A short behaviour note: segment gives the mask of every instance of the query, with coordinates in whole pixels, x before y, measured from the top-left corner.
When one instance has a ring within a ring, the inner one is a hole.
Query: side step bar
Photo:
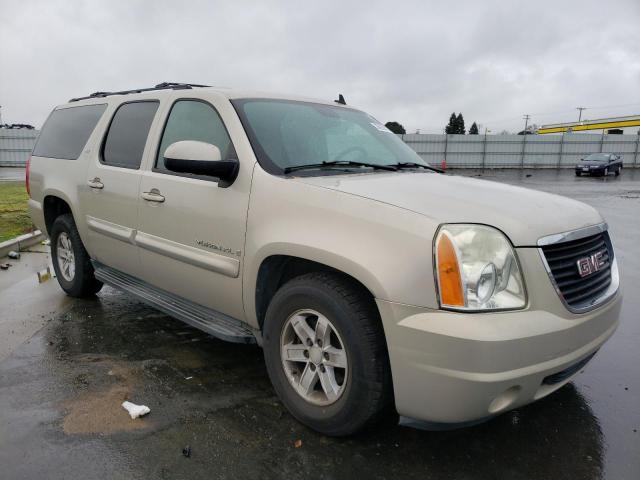
[[[257,343],[256,337],[252,329],[242,322],[217,311],[202,306],[153,286],[141,280],[92,260],[95,271],[95,277],[104,283],[124,291],[130,294],[139,300],[148,304],[173,317],[183,321],[220,339],[231,342],[249,344]]]

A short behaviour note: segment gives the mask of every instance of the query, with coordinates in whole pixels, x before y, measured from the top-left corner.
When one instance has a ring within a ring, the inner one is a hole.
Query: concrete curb
[[[11,250],[19,251],[23,248],[31,246],[40,242],[45,239],[45,235],[39,230],[37,230],[31,233],[19,236],[1,243],[0,244],[0,258],[5,257]]]

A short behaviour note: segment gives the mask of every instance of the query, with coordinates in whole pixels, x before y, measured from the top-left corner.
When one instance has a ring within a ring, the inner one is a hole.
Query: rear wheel
[[[615,171],[615,176],[619,176],[621,172],[621,167],[618,167]]]
[[[90,296],[98,292],[103,284],[95,278],[89,255],[84,247],[71,214],[65,214],[57,217],[54,221],[50,231],[53,266],[60,286],[68,295],[75,297],[85,297]]]
[[[580,171],[576,171],[575,174],[575,175],[579,177],[581,176],[581,172]]]
[[[341,275],[332,273],[311,273],[293,279],[278,290],[267,310],[263,331],[265,360],[270,378],[278,396],[295,418],[315,430],[328,435],[340,436],[352,434],[381,418],[393,406],[390,368],[384,335],[376,306],[368,292]]]

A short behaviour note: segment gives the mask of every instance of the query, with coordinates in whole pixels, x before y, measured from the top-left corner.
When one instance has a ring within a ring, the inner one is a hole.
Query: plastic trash
[[[8,253],[8,257],[11,259],[20,259],[20,253],[15,251],[11,251]]]
[[[132,403],[128,401],[122,402],[122,407],[127,410],[132,419],[135,419],[139,417],[147,414],[150,412],[150,408],[144,405],[137,405]]]
[[[191,454],[191,447],[188,445],[184,447],[182,451],[183,456],[187,458],[190,458]]]

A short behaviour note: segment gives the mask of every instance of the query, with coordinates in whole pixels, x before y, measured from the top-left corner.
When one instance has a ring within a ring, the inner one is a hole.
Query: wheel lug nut
[[[305,358],[309,358],[309,351],[307,350],[305,350],[304,353]]]
[[[320,365],[319,367],[320,371],[324,373],[325,372],[325,368],[324,365]]]
[[[317,342],[316,342],[319,347],[322,347],[322,340],[320,339],[318,339]]]
[[[329,354],[328,352],[324,352],[323,356],[325,360],[329,360]]]
[[[308,346],[312,346],[313,344],[312,340],[311,339],[307,339],[306,342],[306,343]]]
[[[311,363],[310,365],[310,369],[313,371],[315,371],[316,367],[315,364]]]

